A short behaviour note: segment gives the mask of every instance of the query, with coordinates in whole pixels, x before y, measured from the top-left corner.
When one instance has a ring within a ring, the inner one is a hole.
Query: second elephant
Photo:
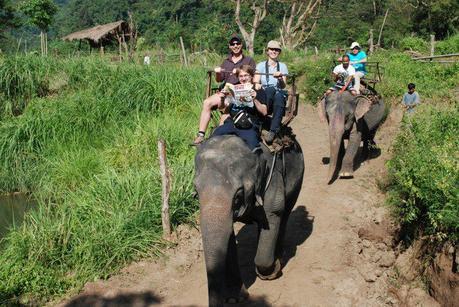
[[[320,111],[322,117],[328,120],[330,146],[330,161],[328,175],[328,183],[330,184],[336,178],[337,172],[341,178],[353,178],[354,164],[361,141],[363,141],[363,153],[365,159],[368,152],[369,143],[372,143],[377,129],[384,119],[385,111],[385,106],[382,99],[377,99],[376,103],[362,96],[354,96],[347,91],[342,93],[335,91],[330,94],[325,100],[321,102]],[[339,161],[340,153],[344,148],[344,138],[348,136],[349,140],[342,161]],[[336,169],[341,162],[341,169]]]

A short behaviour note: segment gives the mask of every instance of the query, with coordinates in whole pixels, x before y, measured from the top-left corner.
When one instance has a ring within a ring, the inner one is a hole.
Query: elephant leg
[[[269,188],[265,195],[264,206],[267,221],[267,225],[261,228],[259,235],[258,246],[257,252],[255,258],[255,264],[258,276],[263,279],[274,279],[280,276],[281,270],[280,260],[275,258],[276,247],[279,237],[282,216],[284,215],[285,197],[285,191],[281,174],[281,173],[276,170]]]
[[[279,228],[279,233],[277,243],[276,242],[275,256],[277,259],[281,259],[283,255],[284,251],[284,241],[287,224],[288,219],[291,212],[291,210],[286,210],[282,216]]]
[[[240,280],[240,275],[236,277],[239,273],[239,269],[229,271],[228,268],[232,269],[237,266],[237,260],[236,245],[234,237],[231,207],[217,202],[207,202],[203,205],[201,199],[201,207],[200,222],[205,260],[206,267],[207,271],[209,306],[222,306],[227,298],[229,290],[228,285]]]
[[[228,301],[236,303],[240,302],[248,297],[248,293],[244,285],[241,277],[239,264],[238,261],[237,247],[235,235],[233,231],[230,237],[228,247],[228,251],[226,259],[226,286],[227,290],[226,299]]]
[[[367,137],[363,137],[363,146],[362,150],[361,159],[362,163],[368,159],[370,148],[370,142]]]
[[[282,217],[280,226],[279,235],[276,246],[275,257],[281,259],[284,253],[284,241],[286,233],[287,223],[292,210],[298,198],[301,188],[301,182],[290,191],[286,191],[285,205],[285,209]]]
[[[357,125],[355,122],[350,133],[349,140],[343,160],[342,167],[340,174],[341,177],[345,177],[349,178],[353,177],[353,173],[354,161],[358,151],[360,145],[361,139],[361,131],[357,130]]]

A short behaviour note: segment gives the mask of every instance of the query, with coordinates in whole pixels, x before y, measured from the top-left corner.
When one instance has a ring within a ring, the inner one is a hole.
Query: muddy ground
[[[320,122],[314,107],[302,105],[292,125],[304,152],[306,170],[300,197],[289,220],[283,274],[278,280],[264,281],[256,278],[253,262],[256,240],[256,231],[253,225],[236,224],[240,263],[244,281],[250,294],[250,300],[242,306],[439,306],[420,286],[400,284],[398,269],[393,266],[401,262],[393,244],[393,227],[384,204],[384,195],[377,186],[385,175],[385,163],[390,155],[389,148],[398,128],[403,112],[395,107],[376,136],[376,141],[382,151],[377,156],[357,168],[354,179],[338,180],[331,185],[326,184],[327,165],[323,163],[329,155],[327,125]],[[165,259],[148,259],[130,265],[107,280],[88,283],[78,295],[54,305],[65,306],[207,306],[207,286],[201,240],[198,229],[182,226],[177,231],[178,245],[166,252]]]

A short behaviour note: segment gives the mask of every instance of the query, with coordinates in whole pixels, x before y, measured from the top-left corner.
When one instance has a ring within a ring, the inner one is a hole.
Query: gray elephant
[[[281,270],[280,258],[283,252],[282,244],[288,217],[298,197],[302,184],[304,165],[303,155],[299,144],[295,141],[273,160],[273,155],[267,151],[258,154],[252,153],[242,139],[236,136],[227,135],[212,137],[199,147],[195,159],[195,173],[194,184],[199,196],[200,206],[200,222],[207,274],[209,302],[209,306],[221,306],[226,302],[237,302],[246,298],[248,294],[242,281],[238,263],[237,248],[233,226],[234,221],[258,224],[258,244],[255,260],[256,274],[263,279],[274,279],[280,276]]]
[[[377,129],[384,119],[385,113],[385,106],[383,100],[379,98],[375,91],[372,100],[362,96],[354,96],[347,91],[342,92],[334,91],[321,101],[319,112],[319,116],[323,119],[327,118],[329,127],[330,153],[330,160],[328,176],[328,184],[332,183],[339,171],[340,178],[353,178],[354,164],[362,140],[363,142],[362,160],[366,159],[368,155],[369,145],[374,143],[373,139]],[[344,138],[350,138],[347,146],[344,150]],[[339,161],[340,151],[345,151],[342,161]],[[341,163],[341,170],[337,168]]]

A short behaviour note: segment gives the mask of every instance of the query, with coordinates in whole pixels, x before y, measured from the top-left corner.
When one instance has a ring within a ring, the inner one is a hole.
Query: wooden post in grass
[[[374,51],[374,42],[373,33],[373,29],[370,29],[369,36],[369,52],[371,55]]]
[[[163,139],[158,139],[158,154],[159,160],[160,170],[162,181],[162,208],[161,215],[162,219],[163,237],[165,239],[169,239],[171,234],[171,229],[169,211],[169,206],[170,184],[170,173],[167,164],[166,150],[165,143]]]
[[[317,46],[314,47],[315,51],[315,54],[318,55],[319,55],[319,52]]]
[[[431,41],[431,43],[430,56],[434,56],[435,44],[435,35],[430,35]]]
[[[188,65],[187,57],[186,53],[186,49],[185,49],[182,37],[180,35],[180,42],[183,55],[183,59],[185,67],[189,66]]]

